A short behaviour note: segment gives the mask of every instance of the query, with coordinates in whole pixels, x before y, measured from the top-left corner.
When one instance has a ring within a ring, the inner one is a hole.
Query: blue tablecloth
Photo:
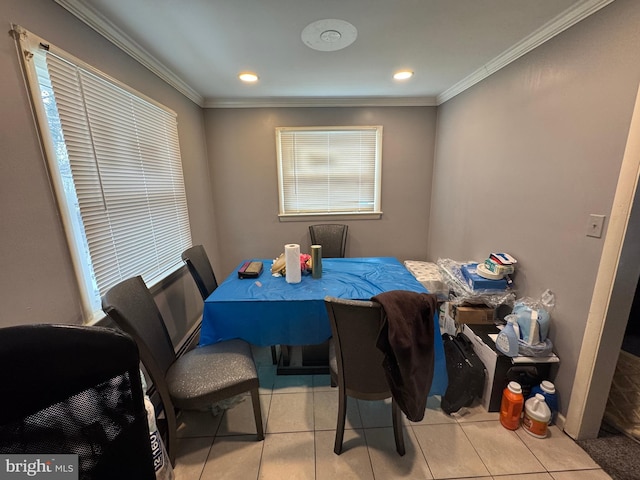
[[[239,279],[236,272],[243,262],[235,270],[206,300],[204,306],[200,344],[205,345],[233,338],[242,338],[255,345],[265,346],[278,344],[291,345],[321,344],[331,337],[331,330],[323,298],[328,295],[340,298],[367,300],[380,293],[391,290],[427,291],[397,259],[388,257],[369,258],[345,258],[323,259],[323,278],[315,279],[308,275],[303,275],[300,284],[288,284],[284,277],[273,277],[270,271],[272,260],[262,260],[265,269],[258,279]],[[443,395],[447,385],[446,367],[443,348],[436,314],[435,319],[435,371],[430,395]]]

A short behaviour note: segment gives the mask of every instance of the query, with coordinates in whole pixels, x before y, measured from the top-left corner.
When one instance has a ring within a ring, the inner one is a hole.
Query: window
[[[87,322],[92,322],[102,317],[101,295],[119,281],[140,274],[148,285],[152,285],[182,266],[181,252],[191,245],[190,231],[178,139],[176,114],[29,33],[19,29],[20,51],[25,53],[24,62],[50,171],[60,206],[82,294]]]
[[[319,215],[381,215],[380,202],[382,126],[358,126],[354,127],[282,127],[276,129],[276,139],[278,164],[279,196],[279,213],[281,217]]]

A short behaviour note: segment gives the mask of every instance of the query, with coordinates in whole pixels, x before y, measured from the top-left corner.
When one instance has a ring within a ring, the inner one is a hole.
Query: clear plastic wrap
[[[540,310],[544,310],[550,315],[555,306],[555,294],[551,290],[547,289],[541,295],[537,300],[531,297],[524,297],[517,300],[517,303],[524,305],[532,309]]]
[[[486,289],[476,290],[472,290],[467,283],[462,273],[461,269],[462,265],[475,262],[459,262],[449,259],[441,259],[437,259],[437,265],[441,268],[443,280],[448,285],[450,290],[453,294],[449,300],[452,304],[457,305],[469,304],[474,305],[479,305],[483,304],[490,307],[495,308],[501,305],[513,306],[515,301],[515,294],[512,289],[500,290],[492,290]]]
[[[553,355],[553,345],[550,339],[548,337],[545,341],[536,344],[530,345],[526,343],[521,340],[518,341],[519,347],[518,352],[520,356],[537,357],[545,357]]]
[[[551,312],[555,306],[555,295],[552,291],[547,289],[538,299],[527,297],[517,299],[513,311],[512,316],[516,317],[520,330],[519,351],[520,355],[537,357],[544,356],[550,356],[552,353],[553,345],[548,336],[551,325]]]

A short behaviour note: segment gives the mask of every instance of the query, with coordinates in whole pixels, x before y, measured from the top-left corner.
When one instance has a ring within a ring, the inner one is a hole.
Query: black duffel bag
[[[474,351],[472,343],[463,333],[459,333],[455,336],[445,333],[442,337],[448,377],[448,387],[444,395],[441,399],[441,409],[448,414],[456,412],[463,407],[471,405],[474,399],[482,396],[486,374],[484,365]]]

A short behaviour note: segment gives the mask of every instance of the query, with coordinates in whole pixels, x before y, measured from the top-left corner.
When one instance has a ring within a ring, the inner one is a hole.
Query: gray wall
[[[186,98],[50,0],[3,0],[0,4],[0,22],[5,27],[0,43],[0,89],[2,93],[0,123],[0,208],[2,275],[0,282],[0,302],[3,308],[0,326],[45,322],[77,324],[83,323],[79,294],[61,222],[50,185],[13,39],[8,33],[11,22],[19,25],[172,109],[177,113],[188,204],[194,241],[204,243],[215,258],[217,254],[214,238],[214,215],[204,134],[202,109]],[[201,300],[188,273],[182,272],[159,288],[156,298],[165,316],[174,340],[180,339],[199,314]]]
[[[394,107],[364,108],[275,108],[253,109],[208,109],[204,112],[216,210],[218,243],[220,247],[221,263],[215,266],[219,277],[223,278],[244,258],[273,258],[283,251],[286,243],[299,243],[303,252],[309,250],[308,225],[327,220],[279,222],[275,136],[275,127],[283,126],[383,125],[382,202],[383,217],[379,220],[339,220],[349,226],[346,255],[351,257],[366,256],[393,256],[401,260],[426,258],[434,143],[436,109],[432,107]]]
[[[629,128],[629,124],[640,79],[640,1],[618,0],[489,78],[439,107],[431,220],[429,228],[429,258],[482,259],[492,250],[511,252],[519,261],[515,282],[522,294],[536,297],[547,287],[557,294],[557,306],[552,315],[551,336],[561,357],[561,362],[556,380],[561,396],[564,414],[569,400],[604,239],[586,237],[588,214],[610,214]]]
[[[353,124],[384,124],[382,220],[349,220],[348,256],[391,255],[403,259],[481,259],[494,249],[510,252],[520,260],[516,282],[523,294],[537,296],[547,287],[556,291],[558,303],[553,315],[552,337],[562,360],[557,381],[566,411],[603,241],[585,236],[588,213],[609,214],[625,144],[632,108],[640,77],[640,3],[635,0],[619,0],[437,109],[427,108],[208,109],[203,111],[50,0],[5,0],[0,3],[0,19],[8,31],[10,22],[19,24],[176,111],[194,243],[204,243],[220,279],[245,257],[271,258],[281,252],[285,243],[296,242],[308,248],[307,222],[278,221],[274,130],[275,126]],[[2,266],[0,326],[39,322],[82,323],[77,285],[37,136],[13,40],[6,32],[0,44],[1,131],[0,136],[0,210]],[[162,287],[156,297],[176,339],[199,313],[201,302],[188,274],[182,273]]]

